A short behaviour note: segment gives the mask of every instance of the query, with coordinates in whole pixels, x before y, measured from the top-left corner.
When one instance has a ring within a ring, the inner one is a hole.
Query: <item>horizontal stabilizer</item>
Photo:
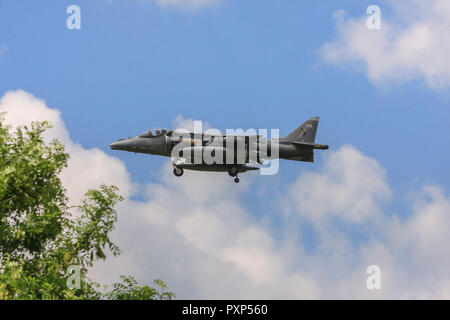
[[[329,147],[328,145],[314,143],[304,142],[290,142],[293,144],[302,147],[316,149],[326,150],[330,148]]]

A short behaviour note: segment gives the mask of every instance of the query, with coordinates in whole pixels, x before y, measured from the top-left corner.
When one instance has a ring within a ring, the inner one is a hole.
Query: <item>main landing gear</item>
[[[173,172],[176,177],[180,177],[182,176],[184,172],[183,168],[175,167],[174,166]]]
[[[228,169],[228,173],[231,177],[235,177],[234,181],[235,183],[239,183],[239,179],[237,175],[238,175],[238,168],[234,166],[233,166]]]
[[[239,183],[238,173],[239,171],[237,167],[233,166],[229,168],[228,169],[228,174],[232,177],[234,177],[234,181],[235,183]],[[173,172],[176,177],[180,177],[183,175],[184,171],[184,169],[174,165]]]

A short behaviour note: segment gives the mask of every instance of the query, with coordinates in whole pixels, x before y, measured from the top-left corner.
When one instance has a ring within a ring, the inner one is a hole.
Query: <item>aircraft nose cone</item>
[[[115,150],[122,150],[128,147],[128,144],[126,140],[124,139],[120,139],[122,140],[119,140],[110,144],[110,149]]]
[[[115,148],[116,150],[119,144],[119,142],[117,141],[110,144],[110,149],[114,150]]]

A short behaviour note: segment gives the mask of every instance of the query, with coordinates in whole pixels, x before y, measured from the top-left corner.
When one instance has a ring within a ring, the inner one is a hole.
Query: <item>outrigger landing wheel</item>
[[[174,167],[173,171],[174,175],[178,177],[182,176],[184,172],[183,168]]]
[[[238,173],[238,171],[237,167],[233,166],[231,167],[229,167],[228,172],[228,174],[232,177],[236,177]]]

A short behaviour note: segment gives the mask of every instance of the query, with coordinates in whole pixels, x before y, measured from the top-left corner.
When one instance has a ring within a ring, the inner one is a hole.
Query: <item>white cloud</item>
[[[101,183],[117,184],[126,198],[118,207],[119,221],[113,236],[123,252],[121,256],[98,264],[90,274],[101,283],[117,282],[119,274],[133,274],[141,281],[149,283],[155,278],[163,278],[179,298],[251,298],[449,298],[450,278],[450,252],[446,245],[450,240],[450,197],[439,187],[427,186],[413,197],[409,217],[383,214],[383,205],[391,195],[382,166],[374,159],[367,157],[351,146],[345,146],[329,154],[318,172],[304,171],[290,188],[290,193],[285,199],[291,214],[282,219],[280,227],[267,223],[269,217],[259,217],[246,209],[246,195],[252,193],[252,181],[257,175],[248,174],[238,186],[226,174],[187,172],[179,179],[172,175],[170,161],[164,164],[158,177],[158,182],[145,187],[146,198],[142,201],[131,200],[130,196],[134,188],[126,168],[120,160],[97,149],[85,149],[71,140],[58,110],[48,108],[45,102],[21,90],[6,93],[0,101],[0,111],[8,111],[7,118],[12,125],[23,125],[32,120],[50,120],[56,125],[47,138],[58,137],[64,141],[72,155],[68,168],[63,175],[63,182],[76,202],[82,192]],[[366,267],[373,264],[380,265],[382,273],[382,291],[369,291],[366,287]],[[304,243],[298,240],[305,219],[311,221],[318,234],[317,246],[308,251]],[[358,240],[351,234],[356,231],[365,233],[366,240]],[[347,230],[340,229],[335,223],[340,221],[346,224]],[[259,201],[271,201],[262,195]],[[278,217],[281,213],[274,211],[272,217]]]
[[[179,114],[175,118],[172,122],[172,125],[175,130],[183,130],[181,131],[187,130],[192,132],[196,129],[196,132],[204,132],[207,130],[214,130],[219,131],[216,129],[211,127],[211,126],[208,122],[196,119],[190,118],[186,118]]]
[[[313,221],[322,222],[321,220],[330,216],[336,217],[353,222],[360,222],[366,219],[382,214],[378,204],[384,200],[389,199],[391,192],[386,182],[384,170],[376,160],[366,156],[350,145],[345,145],[335,152],[326,154],[326,160],[321,172],[306,171],[299,177],[290,190],[290,197],[295,201],[297,212]]]
[[[46,120],[52,122],[53,128],[45,133],[44,137],[48,141],[58,138],[66,147],[66,149],[71,155],[68,164],[61,177],[64,184],[68,186],[69,196],[73,203],[79,203],[79,201],[87,190],[92,187],[97,187],[103,183],[118,185],[125,196],[129,195],[133,186],[124,164],[116,158],[109,156],[100,150],[95,148],[87,150],[70,139],[69,134],[65,125],[61,118],[59,110],[47,107],[46,102],[22,90],[6,92],[0,101],[0,112],[7,111],[6,123],[16,126],[22,126],[29,125],[33,121],[42,121]]]
[[[67,144],[71,142],[66,128],[61,118],[59,110],[48,108],[44,100],[37,98],[31,94],[21,90],[9,91],[4,94],[0,101],[0,108],[1,112],[7,111],[6,123],[15,126],[22,126],[29,125],[33,121],[42,121],[46,120],[52,123],[53,127],[45,137],[51,140],[52,137],[58,137],[62,143]]]
[[[450,199],[446,197],[442,188],[436,186],[426,185],[414,200],[413,207],[415,214],[403,221],[397,219],[391,226],[388,234],[393,244],[406,252],[410,252],[411,258],[415,260],[413,265],[420,266],[428,264],[435,264],[437,272],[440,267],[444,267],[447,272],[447,266],[450,265],[450,249],[445,248],[445,243],[449,240],[450,234]]]
[[[278,247],[269,231],[253,221],[238,199],[240,193],[248,191],[250,175],[243,184],[237,185],[225,174],[215,174],[186,172],[182,179],[174,178],[168,163],[161,172],[160,183],[149,185],[147,190],[148,198],[144,203],[131,202],[125,205],[127,214],[132,212],[132,216],[123,217],[118,226],[117,240],[124,252],[131,253],[126,259],[131,259],[134,264],[139,264],[141,270],[147,272],[140,275],[141,279],[160,277],[168,281],[171,287],[176,289],[179,297],[210,298],[242,298],[255,297],[268,298],[285,297],[310,298],[317,297],[319,289],[314,281],[305,276],[299,269],[293,272],[288,270],[283,255],[278,252]],[[94,270],[96,275],[104,275],[108,267],[108,262]],[[105,281],[110,282],[111,278],[105,276]],[[125,265],[130,265],[129,260]]]
[[[450,38],[447,33],[450,28],[450,2],[446,0],[431,0],[395,1],[391,0],[387,2],[393,10],[393,14],[389,18],[384,14],[387,6],[381,7],[381,30],[369,30],[366,26],[367,15],[360,18],[346,18],[342,10],[336,13],[337,36],[333,41],[325,44],[321,50],[322,59],[335,64],[353,63],[358,66],[362,66],[370,80],[377,84],[384,84],[391,81],[398,82],[403,82],[416,79],[423,79],[429,87],[440,88],[450,87]]]

